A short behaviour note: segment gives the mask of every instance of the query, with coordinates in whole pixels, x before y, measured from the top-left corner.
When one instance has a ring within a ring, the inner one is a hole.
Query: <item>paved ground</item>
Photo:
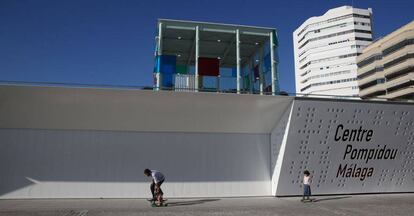
[[[284,215],[301,216],[318,215],[322,216],[327,215],[362,215],[366,216],[393,215],[414,215],[414,194],[389,194],[385,195],[365,195],[317,197],[314,203],[301,203],[298,198],[274,198],[270,197],[252,198],[228,198],[206,199],[169,199],[169,207],[156,208],[150,207],[149,202],[143,199],[68,199],[46,200],[0,200],[0,215],[15,216],[21,216],[25,215],[32,216],[107,216],[158,215],[247,215]]]

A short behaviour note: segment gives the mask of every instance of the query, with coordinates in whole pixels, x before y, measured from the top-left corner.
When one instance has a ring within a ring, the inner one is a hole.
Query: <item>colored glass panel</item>
[[[176,73],[179,74],[186,74],[188,73],[188,69],[187,65],[176,65]]]
[[[199,57],[198,64],[198,74],[204,76],[218,76],[219,74],[219,59],[215,58],[211,58]]]

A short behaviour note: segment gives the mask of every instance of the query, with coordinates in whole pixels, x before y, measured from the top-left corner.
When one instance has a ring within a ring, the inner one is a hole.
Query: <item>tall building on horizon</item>
[[[321,16],[313,17],[308,19],[298,28],[293,32],[295,66],[295,83],[296,93],[303,95],[323,95],[346,96],[358,96],[359,90],[357,80],[357,72],[356,57],[360,54],[365,47],[371,43],[373,37],[372,28],[372,8],[364,9],[354,8],[350,6],[344,6],[331,9]]]
[[[357,58],[358,64],[358,80],[361,98],[378,98],[396,100],[394,99],[414,100],[414,21],[411,22],[398,29],[373,43],[364,49],[362,54]]]

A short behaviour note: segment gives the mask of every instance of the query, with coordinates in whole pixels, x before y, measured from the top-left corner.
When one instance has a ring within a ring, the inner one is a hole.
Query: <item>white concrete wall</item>
[[[181,92],[160,92],[133,90],[21,86],[0,86],[0,198],[95,198],[99,197],[116,198],[150,197],[149,187],[150,181],[142,174],[145,168],[157,169],[167,176],[164,187],[166,197],[271,196],[270,151],[270,133],[294,99],[290,97],[272,97],[253,95],[186,93]]]
[[[143,175],[143,170],[147,168],[159,170],[166,175],[166,180],[163,186],[166,197],[207,197],[242,196],[267,196],[271,195],[270,172],[269,135],[261,134],[173,133],[164,133],[60,130],[16,129],[0,129],[0,198],[123,198],[151,198],[149,187],[150,179]]]
[[[269,133],[293,100],[293,97],[279,96],[271,97],[256,95],[244,95],[184,92],[131,90],[126,89],[48,87],[24,86],[0,86],[0,128],[56,129],[81,130],[96,130],[154,132],[196,132],[239,133]]]
[[[279,182],[281,170],[283,164],[284,154],[286,147],[287,143],[287,139],[290,126],[290,122],[292,114],[292,110],[293,104],[292,107],[286,111],[281,120],[278,122],[276,127],[272,131],[270,136],[271,154],[271,171],[272,179],[271,177],[272,191],[272,195],[276,197],[276,193]]]

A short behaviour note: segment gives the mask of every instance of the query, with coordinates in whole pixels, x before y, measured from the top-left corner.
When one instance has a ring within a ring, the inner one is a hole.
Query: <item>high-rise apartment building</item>
[[[358,71],[358,82],[360,90],[360,97],[365,98],[405,99],[414,99],[414,20],[408,24],[404,26],[366,47],[361,55],[357,57]]]
[[[358,96],[357,69],[356,58],[366,46],[370,44],[372,40],[372,9],[360,9],[349,6],[344,6],[328,10],[324,15],[316,17],[312,17],[307,20],[298,28],[293,32],[294,44],[295,70],[295,77],[296,93],[307,95],[313,94],[318,95],[353,96]]]

